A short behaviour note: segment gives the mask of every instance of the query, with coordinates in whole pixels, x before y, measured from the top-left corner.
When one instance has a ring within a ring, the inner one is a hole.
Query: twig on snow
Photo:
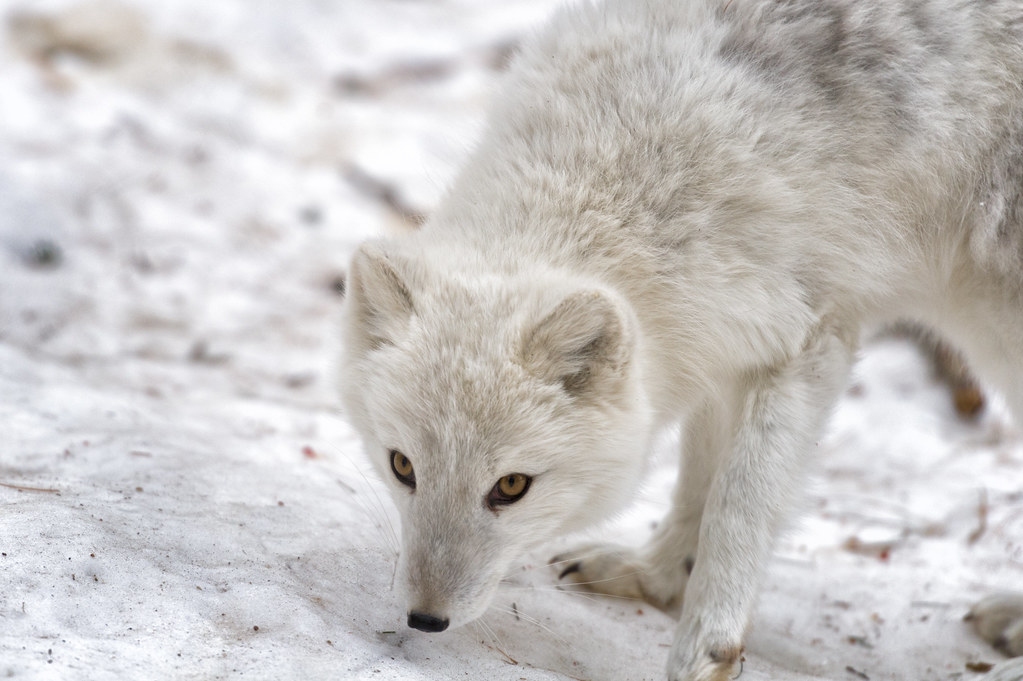
[[[972,545],[976,543],[983,535],[986,531],[987,527],[987,521],[989,510],[989,506],[987,490],[982,488],[977,511],[978,515],[978,527],[968,536],[968,543]]]
[[[51,488],[42,488],[26,486],[0,482],[0,487],[3,487],[20,491],[60,494],[60,490]]]
[[[414,228],[420,226],[425,220],[425,213],[408,202],[396,186],[386,181],[373,176],[357,165],[350,164],[342,169],[342,175],[355,190],[382,204],[409,226]]]

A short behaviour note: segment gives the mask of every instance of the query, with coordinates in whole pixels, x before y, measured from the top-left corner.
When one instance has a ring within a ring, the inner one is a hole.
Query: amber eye
[[[532,478],[524,474],[514,473],[501,477],[487,496],[487,504],[492,509],[500,505],[506,505],[514,503],[523,497],[529,488]]]
[[[398,450],[390,450],[390,458],[392,470],[399,481],[414,490],[416,486],[416,481],[414,469],[410,460]]]

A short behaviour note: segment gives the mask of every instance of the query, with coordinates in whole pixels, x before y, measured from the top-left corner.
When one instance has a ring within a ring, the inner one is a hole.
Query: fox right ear
[[[521,347],[521,358],[525,366],[535,374],[548,381],[558,383],[570,394],[577,396],[595,394],[598,387],[608,388],[624,377],[631,350],[630,334],[620,309],[608,295],[597,291],[583,290],[568,296],[534,326],[526,330]]]
[[[359,247],[353,257],[348,276],[346,295],[350,318],[348,332],[348,342],[356,344],[363,351],[392,343],[405,327],[415,311],[412,296],[402,271],[407,272],[410,268],[403,258],[387,253],[380,244],[370,242]]]

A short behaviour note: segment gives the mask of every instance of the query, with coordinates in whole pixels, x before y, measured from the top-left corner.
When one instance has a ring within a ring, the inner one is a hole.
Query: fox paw
[[[669,681],[730,681],[740,676],[744,660],[742,644],[729,644],[707,645],[704,637],[689,632],[676,637],[675,644],[669,657],[668,674]]]
[[[559,580],[581,589],[594,593],[644,601],[666,612],[678,612],[685,583],[672,584],[670,579],[660,578],[634,549],[610,545],[588,545],[552,558],[549,563],[558,570]]]
[[[964,619],[973,623],[978,634],[997,649],[1012,657],[1023,656],[1023,594],[1009,594],[1003,593],[990,596],[977,603],[969,612]]]

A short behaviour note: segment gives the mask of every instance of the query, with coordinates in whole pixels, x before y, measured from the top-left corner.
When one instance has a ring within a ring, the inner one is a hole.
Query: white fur
[[[798,490],[807,457],[844,383],[863,327],[905,317],[933,326],[962,348],[977,371],[1002,390],[1018,415],[1023,411],[1023,9],[1017,0],[963,4],[952,0],[610,0],[563,11],[518,56],[481,141],[439,209],[420,231],[395,242],[366,244],[351,263],[342,385],[345,405],[382,477],[391,481],[403,521],[402,571],[411,609],[463,624],[484,611],[501,576],[518,554],[563,533],[594,523],[623,507],[642,475],[649,443],[661,427],[687,419],[682,475],[672,510],[646,548],[638,553],[584,550],[564,557],[577,581],[617,578],[599,589],[640,596],[665,609],[682,608],[667,675],[675,681],[728,678],[738,658],[775,533]],[[484,501],[497,479],[514,472],[534,477],[521,501],[492,511]],[[414,491],[397,481],[388,464],[391,448],[408,455],[419,481]]]

